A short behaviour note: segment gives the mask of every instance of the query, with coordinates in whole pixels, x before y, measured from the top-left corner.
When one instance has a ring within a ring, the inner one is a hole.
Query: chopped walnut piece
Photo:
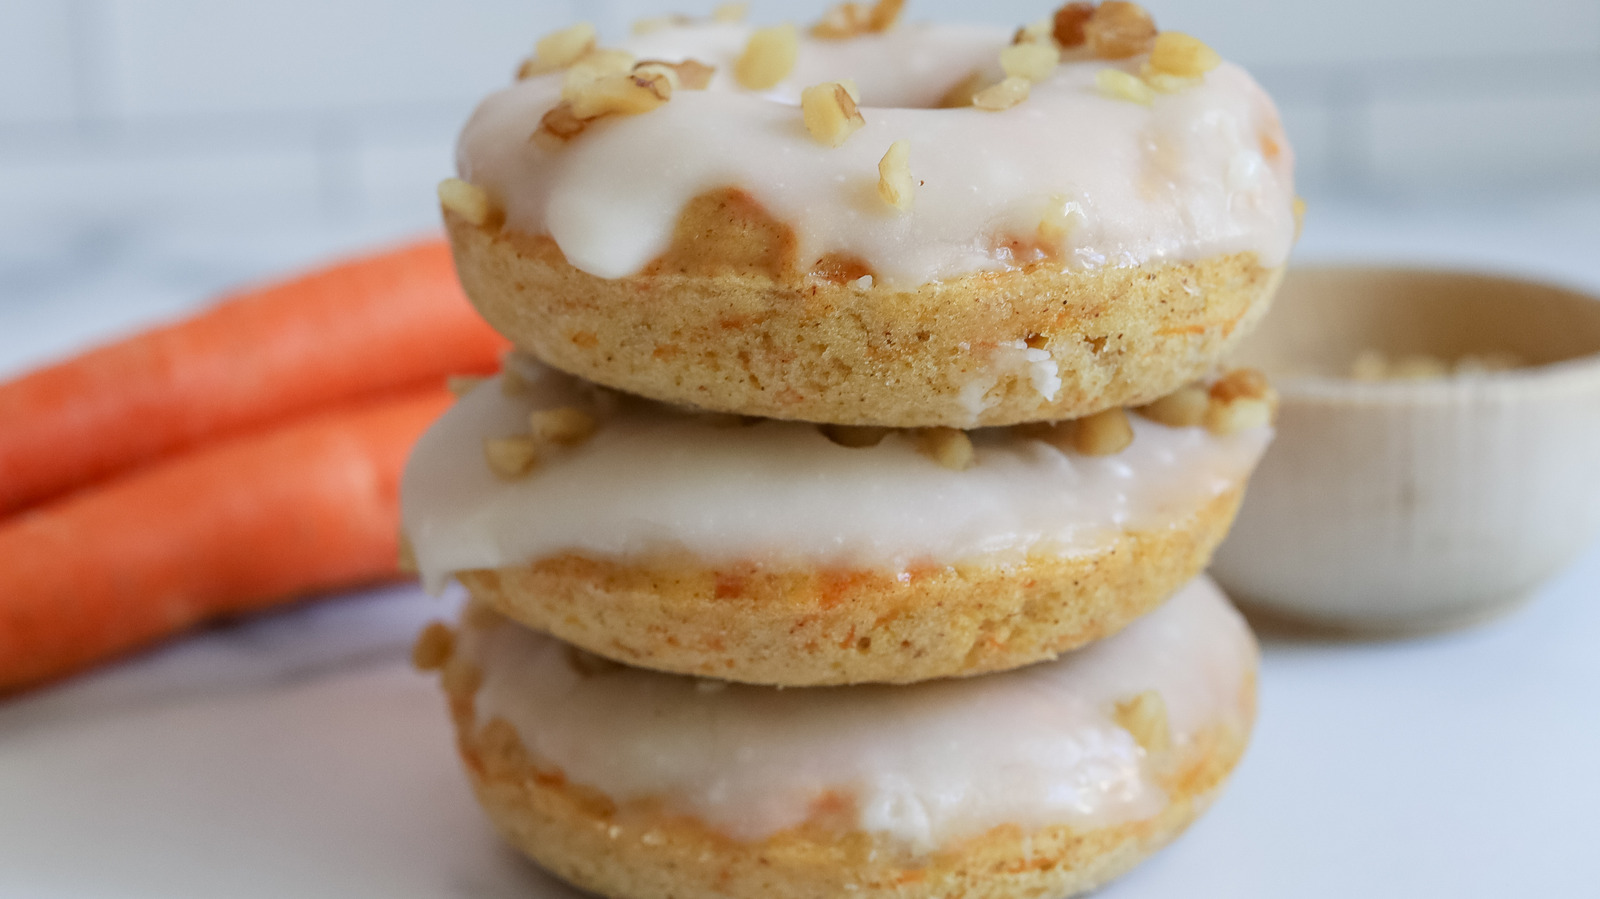
[[[579,88],[570,100],[572,112],[579,120],[589,120],[610,114],[631,115],[647,112],[658,107],[671,98],[672,86],[667,77],[658,73],[629,73],[602,77]]]
[[[916,183],[909,168],[909,141],[902,139],[892,143],[880,161],[878,167],[879,174],[878,194],[887,204],[903,211],[909,210],[913,204]]]
[[[1222,59],[1214,50],[1198,39],[1180,32],[1171,31],[1161,33],[1156,37],[1146,66],[1148,73],[1175,76],[1181,78],[1198,78],[1220,65]]]
[[[847,138],[866,123],[848,89],[836,82],[826,82],[805,88],[802,92],[801,103],[803,118],[806,128],[813,138],[830,147],[840,146]]]
[[[518,73],[519,80],[559,70],[575,62],[594,47],[596,39],[596,28],[588,22],[581,22],[563,30],[547,35],[536,43],[535,55],[524,63]]]
[[[944,109],[965,107],[973,105],[974,97],[990,84],[988,76],[982,70],[974,70],[961,81],[952,86],[938,101],[936,108]]]
[[[482,683],[482,672],[478,667],[464,658],[453,657],[443,666],[441,678],[442,687],[450,696],[468,696],[476,693]]]
[[[715,71],[715,67],[692,59],[687,59],[681,62],[673,63],[657,60],[643,60],[634,67],[634,72],[653,72],[657,71],[670,72],[674,90],[680,89],[691,90],[703,90],[707,88]]]
[[[919,430],[917,437],[918,451],[927,456],[943,467],[953,470],[964,470],[970,468],[975,462],[974,450],[969,436],[961,430],[944,427],[936,427]]]
[[[402,532],[398,537],[397,569],[400,573],[413,576],[419,573],[419,567],[415,552],[414,546],[407,535]]]
[[[997,84],[977,92],[972,99],[972,105],[978,108],[991,111],[1001,111],[1016,106],[1028,97],[1031,83],[1028,79],[1019,77],[1008,77]]]
[[[519,478],[531,472],[538,463],[538,449],[534,440],[527,436],[513,436],[515,437],[487,438],[483,443],[485,457],[490,468],[496,475],[509,479]]]
[[[449,663],[454,653],[456,636],[452,628],[442,622],[435,621],[428,624],[420,633],[412,648],[411,659],[413,665],[417,670],[426,672],[439,670]]]
[[[1096,8],[1094,3],[1084,2],[1070,2],[1059,8],[1052,16],[1052,35],[1056,43],[1066,49],[1080,47],[1086,43],[1085,26],[1095,13]]]
[[[486,380],[483,376],[475,376],[452,375],[446,378],[446,388],[457,398],[463,397],[469,393]]]
[[[1129,733],[1147,753],[1159,753],[1170,749],[1172,743],[1168,715],[1164,700],[1160,693],[1154,690],[1148,690],[1129,699],[1117,703],[1114,716],[1116,723]]]
[[[905,4],[905,0],[878,0],[872,7],[869,14],[869,30],[876,32],[886,31],[894,26],[902,14]]]
[[[833,425],[820,425],[819,430],[828,440],[843,447],[852,448],[871,448],[881,443],[893,429],[885,427]]]
[[[1169,427],[1195,427],[1203,423],[1210,400],[1207,390],[1199,386],[1187,386],[1134,410],[1143,417]]]
[[[1071,447],[1080,453],[1091,456],[1101,456],[1116,455],[1133,443],[1134,435],[1131,425],[1124,410],[1120,408],[1112,408],[1077,420],[1071,434]]]
[[[1051,43],[1021,43],[1001,49],[1000,58],[1001,66],[1007,76],[1024,78],[1035,83],[1045,80],[1053,73],[1060,62],[1060,51]]]
[[[1087,222],[1080,204],[1062,195],[1052,195],[1047,203],[1046,210],[1039,223],[1037,232],[1040,239],[1051,245],[1060,245]]]
[[[1085,39],[1094,57],[1105,59],[1125,59],[1149,52],[1159,33],[1149,13],[1139,4],[1122,0],[1107,0],[1098,6],[1083,27]]]
[[[1148,106],[1154,102],[1155,92],[1150,86],[1138,77],[1118,69],[1106,68],[1096,73],[1096,86],[1104,95],[1117,99]]]
[[[535,132],[532,139],[537,143],[547,149],[557,149],[583,132],[589,122],[576,116],[571,101],[563,101],[545,113],[541,119],[540,126]]]
[[[886,31],[896,24],[904,8],[904,0],[880,0],[870,6],[864,3],[854,2],[839,3],[827,10],[820,21],[811,28],[812,36],[825,39],[846,39],[869,33]]]
[[[745,2],[729,2],[720,4],[714,8],[711,14],[712,21],[722,23],[740,23],[748,16],[749,4]]]
[[[1277,397],[1264,375],[1255,369],[1237,369],[1228,373],[1210,386],[1209,403],[1203,421],[1206,428],[1218,436],[1225,436],[1246,430],[1271,424],[1276,410]]]
[[[1057,49],[1053,34],[1053,21],[1047,18],[1022,26],[1013,34],[1012,45],[1035,44],[1043,44]]]
[[[793,70],[798,54],[798,35],[793,25],[785,24],[778,26],[757,29],[751,36],[742,55],[736,62],[734,72],[736,78],[743,87],[753,90],[768,90],[784,80]]]
[[[635,67],[635,60],[631,52],[615,49],[597,49],[591,51],[568,67],[563,77],[562,98],[570,101],[587,85],[601,78],[630,72]]]
[[[670,28],[692,24],[692,20],[687,16],[675,14],[635,20],[631,26],[631,33],[635,35],[646,35]]]
[[[588,440],[598,429],[598,421],[587,412],[572,407],[533,411],[529,416],[530,434],[535,442],[553,443],[565,446],[576,446]]]
[[[1178,93],[1201,84],[1203,79],[1197,78],[1185,77],[1150,71],[1147,64],[1141,71],[1141,80],[1156,92],[1166,94]]]
[[[460,179],[450,177],[438,184],[438,197],[442,208],[447,212],[461,218],[469,224],[480,227],[489,224],[501,215],[497,205],[484,189]]]

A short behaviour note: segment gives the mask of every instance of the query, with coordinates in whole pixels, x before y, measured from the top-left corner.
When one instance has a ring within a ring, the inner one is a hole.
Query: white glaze
[[[1162,694],[1176,746],[1211,726],[1247,727],[1246,681],[1255,668],[1255,642],[1241,619],[1211,582],[1201,577],[1161,608],[1110,638],[1047,663],[1004,674],[910,685],[786,689],[702,682],[689,678],[626,668],[587,678],[574,672],[560,642],[510,623],[463,632],[459,650],[485,673],[476,704],[480,723],[499,717],[514,726],[532,757],[617,800],[655,799],[738,840],[758,840],[805,821],[815,803],[830,791],[853,800],[858,828],[924,851],[1012,822],[1030,830],[1055,825],[1095,828],[1153,816],[1168,798],[1150,776],[1145,752],[1112,718],[1116,703],[1151,689]]]
[[[1095,73],[1111,64],[1135,73],[1143,58],[1115,63],[1084,59],[1064,63],[1021,104],[1004,112],[927,108],[976,68],[999,76],[998,55],[1010,33],[991,28],[915,25],[844,41],[803,40],[792,76],[764,95],[738,89],[730,73],[750,33],[749,25],[711,24],[669,29],[623,42],[638,58],[696,59],[718,67],[709,91],[678,91],[666,105],[645,115],[602,120],[566,148],[549,151],[528,140],[543,114],[559,100],[560,74],[528,79],[487,98],[467,124],[458,147],[458,173],[501,200],[513,231],[551,235],[574,267],[608,279],[635,273],[666,249],[683,204],[701,192],[729,186],[741,187],[796,231],[803,263],[834,251],[858,254],[884,284],[906,286],[1014,265],[1009,253],[996,248],[1008,235],[1032,239],[1049,204],[1073,203],[1084,218],[1059,247],[1068,268],[1188,261],[1249,250],[1270,267],[1285,262],[1294,236],[1292,158],[1271,101],[1241,68],[1225,63],[1195,87],[1157,98],[1151,108],[1104,96],[1094,86]],[[796,105],[804,86],[845,77],[858,82],[866,125],[836,149],[809,138]],[[876,196],[877,162],[897,138],[911,141],[911,169],[920,183],[911,212],[894,211]],[[1272,161],[1262,155],[1264,135],[1283,149]]]
[[[1170,428],[1133,416],[1135,442],[1116,457],[1086,457],[1001,430],[974,432],[977,464],[967,471],[948,471],[917,452],[911,436],[892,434],[875,448],[851,449],[832,444],[813,425],[773,421],[723,428],[641,400],[607,410],[600,394],[583,382],[524,359],[514,360],[531,389],[513,398],[492,381],[472,391],[427,432],[415,448],[402,484],[402,519],[426,583],[436,589],[452,572],[517,565],[568,550],[612,559],[683,550],[704,561],[892,568],[976,560],[1011,561],[1036,548],[1070,555],[1098,550],[1124,531],[1168,527],[1245,479],[1272,436],[1268,427],[1219,438],[1200,428]],[[532,475],[510,482],[494,476],[484,461],[482,440],[524,432],[529,411],[571,405],[591,410],[603,419],[598,433],[580,448],[555,451]]]

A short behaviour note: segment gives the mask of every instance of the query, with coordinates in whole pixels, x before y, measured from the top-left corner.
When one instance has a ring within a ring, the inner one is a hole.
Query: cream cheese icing
[[[533,758],[618,801],[658,799],[669,812],[691,815],[730,837],[753,842],[804,822],[817,802],[830,794],[850,798],[858,828],[923,852],[1007,823],[1033,829],[1055,825],[1095,828],[1153,816],[1168,800],[1151,775],[1146,753],[1112,717],[1116,704],[1152,689],[1162,696],[1177,747],[1210,727],[1248,728],[1256,646],[1244,622],[1210,581],[1201,577],[1163,606],[1113,637],[1042,664],[1004,674],[910,685],[785,689],[718,683],[627,668],[584,676],[568,663],[565,644],[508,622],[464,627],[457,650],[484,673],[475,708],[480,724],[499,717],[514,727]]]
[[[1087,457],[1001,429],[973,432],[977,465],[963,472],[946,469],[920,454],[911,435],[893,434],[874,448],[836,446],[811,425],[769,420],[729,428],[643,399],[624,399],[520,356],[512,358],[520,391],[487,381],[463,398],[418,441],[404,476],[401,494],[403,523],[425,581],[436,590],[453,572],[519,565],[566,551],[613,559],[686,552],[703,561],[886,568],[985,560],[1014,561],[1035,550],[1077,555],[1102,548],[1126,530],[1153,530],[1173,525],[1247,477],[1272,436],[1266,426],[1221,438],[1201,428],[1171,428],[1131,415],[1135,441],[1115,457]],[[556,450],[530,475],[511,482],[495,476],[484,462],[483,440],[525,432],[531,410],[580,407],[602,419],[598,432],[581,447]]]
[[[797,64],[787,79],[763,94],[740,89],[730,74],[751,33],[750,25],[710,23],[676,27],[632,38],[619,45],[641,59],[697,60],[717,67],[709,90],[679,90],[666,105],[642,115],[601,119],[570,145],[550,150],[528,139],[560,97],[561,73],[529,78],[486,98],[466,125],[456,151],[459,174],[499,199],[510,230],[551,236],[574,267],[613,279],[636,273],[668,247],[679,212],[692,197],[717,188],[741,188],[795,230],[802,264],[834,251],[858,255],[875,271],[876,283],[905,287],[1019,264],[1004,244],[1010,235],[1035,240],[1039,222],[1052,208],[1074,210],[1076,224],[1056,248],[1070,269],[1195,260],[1250,251],[1269,268],[1285,262],[1294,237],[1292,156],[1271,100],[1242,69],[1226,62],[1193,87],[1156,97],[1150,107],[1110,97],[1095,88],[1095,75],[1109,66],[1136,73],[1144,57],[1115,62],[1069,57],[1020,104],[1003,112],[929,108],[976,69],[999,78],[998,54],[1011,38],[1005,30],[973,26],[911,25],[846,40],[801,39]],[[796,105],[804,86],[846,77],[858,83],[865,125],[837,149],[809,138]],[[876,195],[877,163],[892,141],[909,140],[916,194],[913,209],[901,213]]]

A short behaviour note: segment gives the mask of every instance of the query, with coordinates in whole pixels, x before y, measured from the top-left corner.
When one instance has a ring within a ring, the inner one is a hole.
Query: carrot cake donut
[[[547,38],[515,84],[487,98],[466,125],[458,146],[458,177],[440,186],[445,215],[465,290],[488,321],[523,349],[557,368],[618,390],[709,410],[844,425],[966,428],[1072,418],[1152,401],[1207,373],[1265,312],[1296,234],[1292,155],[1271,100],[1247,74],[1186,34],[1161,32],[1135,3],[1070,4],[1045,22],[1014,32],[981,27],[895,23],[899,4],[851,5],[808,31],[721,21],[673,22],[610,47],[596,46],[593,29],[581,25]]]
[[[835,899],[839,896],[995,899],[1078,894],[1118,876],[1177,835],[1208,805],[1244,751],[1254,714],[1255,644],[1246,626],[1216,588],[1203,578],[1116,636],[1042,665],[983,678],[917,684],[781,690],[667,675],[608,663],[473,607],[457,633],[435,624],[418,644],[418,664],[442,668],[462,755],[481,803],[506,839],[556,875],[582,888],[618,899]]]
[[[615,393],[515,356],[505,374],[472,390],[417,443],[402,486],[403,525],[420,572],[434,589],[453,575],[479,600],[515,620],[605,657],[639,667],[753,683],[803,685],[914,681],[1016,668],[1115,633],[1202,571],[1230,524],[1248,476],[1270,438],[1271,392],[1255,374],[1243,371],[1172,395],[1134,415],[1117,410],[1062,425],[973,431],[845,428],[697,413]]]

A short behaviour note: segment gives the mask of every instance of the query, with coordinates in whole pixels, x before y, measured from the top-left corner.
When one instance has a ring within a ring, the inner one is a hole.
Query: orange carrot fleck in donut
[[[742,55],[735,64],[735,77],[742,86],[752,90],[767,90],[775,86],[788,76],[793,69],[798,55],[798,35],[793,24],[758,29],[752,34]]]
[[[805,88],[802,92],[801,101],[803,119],[807,129],[813,138],[830,147],[840,146],[847,138],[866,123],[850,93],[843,84],[835,82],[826,82]]]
[[[548,35],[537,42],[534,56],[524,62],[518,72],[519,80],[559,70],[575,62],[595,46],[596,30],[592,24],[583,22]]]
[[[1157,36],[1157,29],[1150,14],[1138,4],[1121,0],[1108,0],[1098,7],[1083,27],[1085,37],[1091,51],[1096,57],[1104,59],[1121,59],[1133,57],[1150,50]]]
[[[915,181],[909,167],[909,141],[902,139],[892,143],[880,161],[878,168],[879,172],[878,193],[887,204],[903,211],[909,210],[913,205]]]
[[[1016,106],[1028,97],[1031,83],[1028,79],[1014,76],[1006,78],[997,84],[977,92],[972,98],[972,106],[991,111],[1001,111]]]
[[[1002,68],[1008,77],[1020,77],[1036,83],[1044,80],[1052,74],[1060,62],[1060,51],[1051,43],[1023,43],[1003,48],[999,56]]]
[[[1072,2],[1066,4],[1057,10],[1052,17],[1053,35],[1055,41],[1064,49],[1077,48],[1086,42],[1085,26],[1095,13],[1095,4],[1086,2]]]

